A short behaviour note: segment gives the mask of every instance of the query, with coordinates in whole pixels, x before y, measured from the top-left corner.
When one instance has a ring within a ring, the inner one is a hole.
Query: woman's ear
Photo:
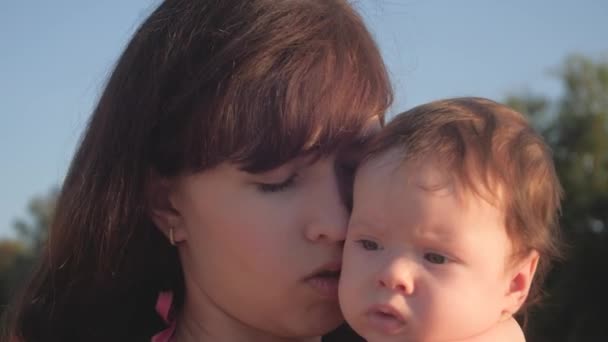
[[[148,214],[156,226],[166,237],[170,243],[174,245],[184,240],[184,234],[181,222],[181,216],[174,202],[176,181],[160,176],[156,171],[150,171],[146,187],[146,198]]]
[[[506,295],[506,304],[505,311],[511,314],[516,313],[524,303],[529,293],[532,282],[538,265],[539,255],[537,251],[533,250],[527,256],[516,263],[514,267],[510,269],[509,278],[509,283]]]

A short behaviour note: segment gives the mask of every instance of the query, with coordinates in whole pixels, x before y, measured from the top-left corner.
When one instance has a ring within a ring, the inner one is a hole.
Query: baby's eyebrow
[[[448,243],[456,241],[458,235],[454,228],[450,227],[442,226],[432,226],[430,227],[421,227],[413,232],[414,236],[419,239],[431,241],[435,242],[439,241],[440,242]]]
[[[386,226],[381,222],[382,220],[354,218],[351,222],[348,229],[354,229],[356,232],[361,231],[365,231],[372,232],[376,235],[383,235],[386,231]]]

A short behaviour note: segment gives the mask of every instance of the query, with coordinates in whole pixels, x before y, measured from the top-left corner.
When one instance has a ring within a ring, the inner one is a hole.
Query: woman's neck
[[[227,342],[240,342],[245,341],[258,342],[320,342],[322,337],[304,338],[281,338],[260,332],[257,334],[253,334],[249,332],[239,331],[229,331],[225,329],[206,329],[202,325],[194,324],[190,324],[180,321],[178,323],[176,332],[171,342],[197,342],[204,341]]]
[[[249,326],[233,317],[218,307],[201,293],[199,298],[187,300],[180,315],[177,317],[175,334],[171,342],[198,342],[203,341],[226,342],[240,342],[244,341],[253,342],[321,342],[321,336],[311,337],[291,338],[279,337],[267,332]]]

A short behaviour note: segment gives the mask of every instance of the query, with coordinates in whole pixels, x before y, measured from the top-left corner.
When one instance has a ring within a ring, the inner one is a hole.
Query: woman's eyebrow
[[[320,159],[322,158],[322,154],[320,152],[320,148],[317,146],[305,151],[303,155],[295,158],[294,160],[300,167],[305,166],[310,166],[315,163]]]

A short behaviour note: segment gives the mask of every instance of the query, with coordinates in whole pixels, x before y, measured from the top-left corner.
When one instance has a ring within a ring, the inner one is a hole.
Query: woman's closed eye
[[[265,183],[263,182],[257,183],[257,186],[260,191],[266,193],[271,193],[284,191],[293,186],[298,175],[294,173],[284,180],[279,182],[271,183]]]

